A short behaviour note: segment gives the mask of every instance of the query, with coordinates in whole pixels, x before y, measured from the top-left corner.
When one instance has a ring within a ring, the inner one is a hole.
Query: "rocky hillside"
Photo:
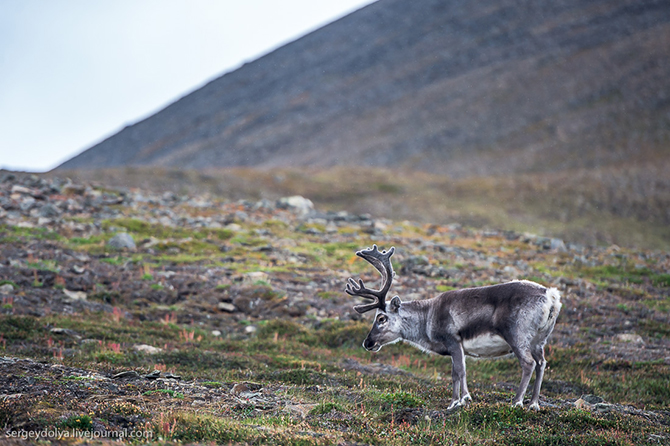
[[[94,438],[134,440],[130,435],[189,443],[260,444],[443,444],[455,441],[467,444],[662,444],[670,440],[667,377],[670,373],[670,255],[662,252],[590,247],[513,231],[479,231],[456,224],[439,225],[381,219],[348,212],[322,212],[302,197],[252,201],[224,201],[205,196],[115,188],[7,173],[0,180],[0,422],[6,440],[40,432],[60,432],[62,442]],[[372,284],[379,276],[353,252],[373,244],[396,247],[394,291],[405,300],[428,298],[447,290],[523,278],[560,288],[564,304],[547,351],[547,368],[539,413],[508,407],[521,372],[515,359],[467,362],[473,405],[450,412],[450,364],[447,357],[428,356],[408,346],[394,344],[373,355],[360,348],[370,319],[351,310],[355,300],[342,292],[347,277],[360,277]]]
[[[125,166],[157,166],[201,169],[207,167],[255,166],[259,167],[357,165],[405,167],[458,176],[535,172],[617,164],[667,155],[670,124],[670,3],[656,0],[565,0],[533,3],[517,0],[489,0],[476,2],[381,0],[207,84],[154,115],[125,129],[60,166],[59,169],[86,169]]]

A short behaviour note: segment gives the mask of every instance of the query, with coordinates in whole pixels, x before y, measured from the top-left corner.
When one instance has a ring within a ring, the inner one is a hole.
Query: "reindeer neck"
[[[402,319],[402,336],[404,340],[414,344],[422,344],[428,340],[426,329],[426,320],[428,315],[429,307],[425,301],[410,301],[402,304],[399,311]]]

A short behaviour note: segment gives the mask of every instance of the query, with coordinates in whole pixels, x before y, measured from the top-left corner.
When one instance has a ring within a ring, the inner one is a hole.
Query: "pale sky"
[[[0,0],[0,168],[33,171],[46,171],[132,123],[150,115],[214,78],[374,1],[370,0],[55,0]]]

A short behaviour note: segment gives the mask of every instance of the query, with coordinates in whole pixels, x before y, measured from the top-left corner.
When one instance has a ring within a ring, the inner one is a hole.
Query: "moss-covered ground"
[[[467,228],[361,218],[302,217],[289,211],[246,204],[215,202],[204,208],[185,203],[175,207],[171,225],[154,218],[163,206],[152,202],[139,207],[111,205],[100,215],[66,215],[49,227],[3,223],[0,227],[2,306],[0,310],[0,425],[7,440],[27,433],[59,430],[62,437],[45,439],[72,444],[120,439],[129,443],[160,442],[293,445],[362,444],[658,445],[670,443],[669,257],[663,252],[574,246],[554,250],[549,239],[510,232],[484,232]],[[360,277],[372,284],[379,279],[370,266],[353,254],[372,243],[397,247],[395,292],[405,299],[428,298],[450,289],[524,278],[560,288],[564,306],[546,352],[548,363],[539,412],[509,407],[521,373],[516,359],[468,360],[468,383],[474,401],[468,406],[448,412],[451,395],[450,358],[427,355],[406,345],[391,345],[373,354],[360,347],[371,322],[350,310],[354,301],[342,292],[347,277]],[[135,250],[114,250],[107,243],[117,232],[128,232],[138,244]],[[584,403],[583,395],[596,395],[601,403]],[[215,224],[217,215],[230,215],[229,221]]]

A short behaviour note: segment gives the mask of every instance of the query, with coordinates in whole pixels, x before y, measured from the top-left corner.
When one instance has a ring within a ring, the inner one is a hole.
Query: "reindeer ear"
[[[402,302],[401,302],[400,298],[396,295],[391,300],[388,307],[390,312],[397,312]]]

